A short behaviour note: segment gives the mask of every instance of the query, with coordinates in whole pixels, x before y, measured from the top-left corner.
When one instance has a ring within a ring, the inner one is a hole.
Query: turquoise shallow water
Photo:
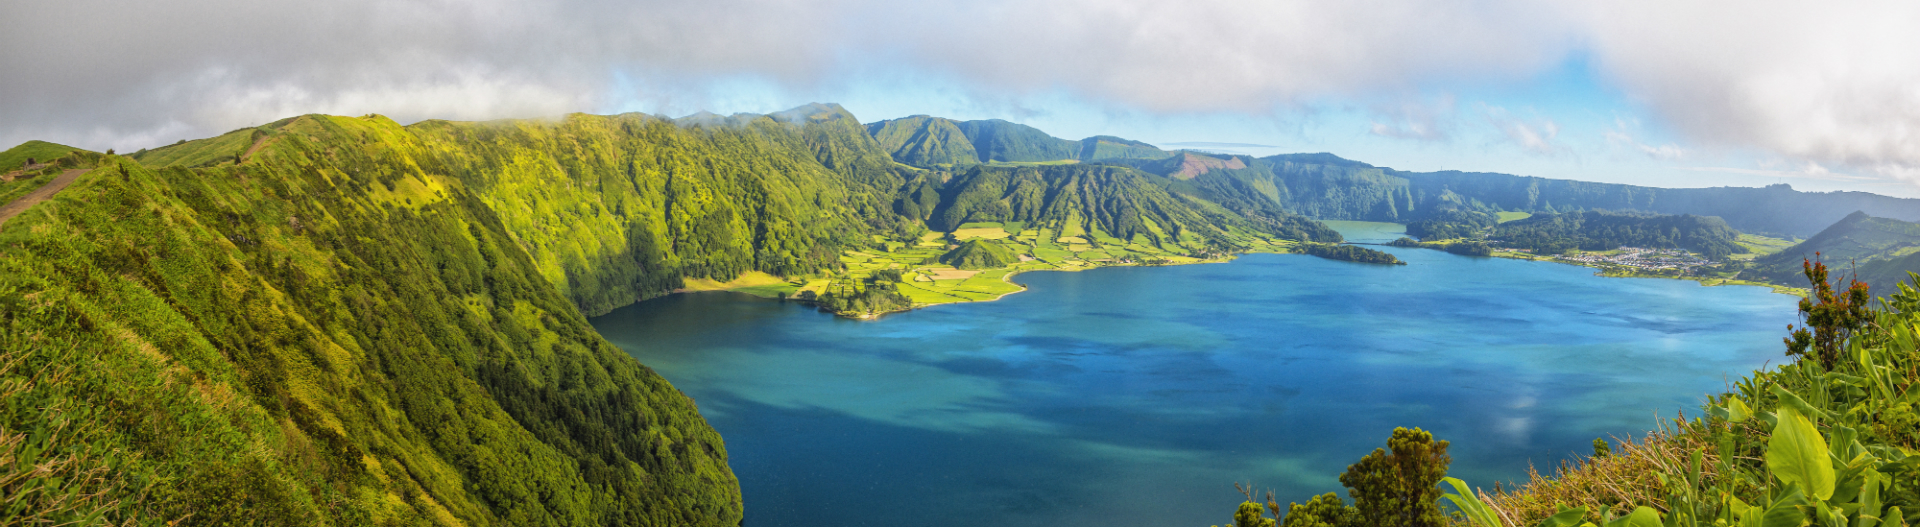
[[[1706,287],[1678,280],[1600,278],[1581,267],[1452,255],[1432,250],[1385,248],[1409,266],[1356,264],[1296,255],[1253,255],[1225,264],[1020,274],[1031,290],[989,303],[939,306],[865,322],[837,319],[798,305],[721,293],[678,295],[637,304],[591,321],[605,335],[696,399],[708,420],[723,434],[745,494],[748,526],[1209,525],[1230,521],[1236,480],[1275,489],[1282,502],[1338,490],[1337,474],[1383,441],[1394,426],[1421,426],[1453,442],[1454,474],[1482,487],[1523,477],[1529,462],[1544,467],[1589,449],[1594,437],[1642,433],[1681,409],[1693,413],[1702,395],[1781,355],[1781,333],[1793,317],[1794,298],[1751,287]],[[1391,227],[1342,225],[1350,240],[1393,239]]]

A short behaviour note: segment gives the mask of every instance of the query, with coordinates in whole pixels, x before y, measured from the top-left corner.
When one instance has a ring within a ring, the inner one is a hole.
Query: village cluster
[[[1615,254],[1589,253],[1559,256],[1555,259],[1586,264],[1602,264],[1628,267],[1641,270],[1688,270],[1712,263],[1706,259],[1696,254],[1681,249],[1655,249],[1631,247],[1621,247]]]

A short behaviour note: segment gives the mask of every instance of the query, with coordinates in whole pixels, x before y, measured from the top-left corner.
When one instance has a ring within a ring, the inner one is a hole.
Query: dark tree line
[[[1655,215],[1601,211],[1587,211],[1567,214],[1543,214],[1495,226],[1493,236],[1506,246],[1531,250],[1537,254],[1561,254],[1573,249],[1592,251],[1612,250],[1623,246],[1684,249],[1700,253],[1711,259],[1721,259],[1732,254],[1747,253],[1748,249],[1736,243],[1739,233],[1718,218],[1688,215]]]
[[[1354,245],[1334,244],[1305,243],[1300,245],[1301,251],[1306,254],[1323,258],[1364,263],[1393,264],[1405,264],[1392,254]]]

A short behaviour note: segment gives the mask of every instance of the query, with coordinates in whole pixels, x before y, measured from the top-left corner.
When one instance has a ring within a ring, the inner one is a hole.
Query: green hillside
[[[1276,156],[1254,160],[1241,169],[1220,168],[1193,175],[1190,185],[1201,195],[1235,210],[1281,209],[1316,218],[1396,222],[1406,222],[1439,205],[1425,196],[1416,196],[1406,180],[1389,174],[1384,170],[1323,155]]]
[[[1840,272],[1869,284],[1874,291],[1884,293],[1893,292],[1895,284],[1908,280],[1908,272],[1920,272],[1920,224],[1870,216],[1863,212],[1855,212],[1805,241],[1778,252],[1754,259],[1751,272],[1768,281],[1779,283],[1792,283],[1805,280],[1801,275],[1803,260],[1823,260]]]
[[[640,114],[483,122],[426,121],[405,127],[383,117],[302,116],[119,157],[84,154],[67,164],[99,167],[0,230],[0,338],[9,411],[0,416],[0,455],[58,468],[9,473],[16,481],[81,489],[80,498],[21,498],[52,515],[103,511],[108,519],[149,525],[190,516],[198,524],[738,525],[743,507],[722,443],[683,394],[595,334],[584,318],[698,282],[717,285],[742,276],[798,277],[835,300],[857,292],[869,315],[922,302],[989,299],[1019,288],[1002,280],[1017,265],[1192,261],[1300,240],[1338,241],[1338,235],[1316,222],[1271,209],[1240,213],[1173,188],[1174,180],[1111,166],[974,167],[963,173],[905,168],[843,107],[816,104],[768,115],[696,116],[675,120]],[[857,251],[892,252],[917,263],[944,250],[926,228],[955,231],[970,222],[1005,222],[973,230],[1018,237],[1019,252],[980,246],[961,263],[997,268],[972,274],[879,269],[898,265]]]
[[[1491,213],[1558,213],[1591,210],[1621,210],[1673,215],[1717,216],[1740,231],[1787,236],[1810,236],[1855,210],[1907,221],[1920,221],[1920,199],[1896,198],[1858,192],[1803,193],[1781,184],[1759,188],[1732,187],[1676,189],[1550,179],[1493,173],[1397,171],[1322,153],[1278,155],[1255,160],[1242,170],[1215,170],[1194,179],[1195,188],[1211,200],[1230,207],[1245,208],[1268,205],[1323,219],[1405,222],[1419,220],[1445,210],[1461,210]]]
[[[960,122],[956,124],[973,145],[981,162],[1040,162],[1077,159],[1081,147],[1077,142],[1056,138],[1036,128],[997,119]]]
[[[1339,235],[1318,222],[1285,213],[1243,215],[1171,190],[1169,180],[1124,167],[1064,165],[1060,166],[1009,168],[977,167],[956,176],[938,189],[939,200],[930,207],[912,199],[928,194],[920,189],[902,196],[901,209],[926,210],[928,227],[940,231],[951,231],[971,222],[1021,222],[1029,228],[1055,233],[1060,237],[1090,235],[1128,243],[1135,242],[1160,248],[1232,246],[1247,238],[1269,237],[1307,241],[1339,241]]]
[[[1491,235],[1507,247],[1528,249],[1536,254],[1558,254],[1574,249],[1590,251],[1609,251],[1623,246],[1649,248],[1679,248],[1698,253],[1712,260],[1724,259],[1727,255],[1749,252],[1747,248],[1737,243],[1740,233],[1729,227],[1720,218],[1685,215],[1660,215],[1595,211],[1560,214],[1544,213],[1494,226]]]
[[[1005,267],[1018,262],[1018,257],[1011,251],[997,243],[981,239],[968,240],[939,258],[940,263],[964,270]]]
[[[67,163],[54,163],[74,152],[90,153],[82,149],[41,141],[29,141],[0,153],[0,206],[30,193],[55,179],[72,165],[70,158]],[[33,159],[38,167],[31,170],[25,170],[28,159]]]
[[[866,124],[867,133],[898,162],[917,167],[946,167],[990,163],[1015,164],[1058,163],[1164,159],[1172,154],[1146,143],[1110,136],[1096,136],[1077,141],[1056,138],[1036,128],[1000,120],[959,121],[922,115]]]
[[[10,489],[65,485],[78,499],[51,492],[15,495],[56,520],[99,511],[106,520],[151,526],[183,518],[194,524],[331,525],[738,525],[741,515],[739,492],[720,439],[700,418],[691,400],[592,331],[573,304],[545,279],[498,214],[427,155],[428,145],[387,119],[309,116],[276,123],[270,144],[239,166],[152,168],[123,157],[96,157],[97,170],[0,229],[0,345],[8,405],[0,420],[10,471],[44,462],[45,470],[8,473]]]
[[[1111,136],[1094,136],[1079,141],[1080,145],[1077,160],[1083,162],[1138,159],[1147,160],[1165,159],[1173,154],[1147,143]]]
[[[1809,237],[1856,210],[1904,221],[1920,221],[1920,199],[1896,198],[1860,192],[1799,192],[1787,186],[1673,189],[1474,172],[1411,172],[1379,167],[1325,153],[1279,155],[1256,159],[1167,152],[1145,143],[1101,135],[1076,142],[1053,137],[1035,128],[999,120],[959,122],[925,115],[867,124],[868,131],[901,163],[923,167],[964,165],[969,150],[977,163],[1023,163],[1068,162],[1118,164],[1177,179],[1193,179],[1180,191],[1236,211],[1280,210],[1315,218],[1407,223],[1449,210],[1515,215],[1605,210],[1720,217],[1736,230],[1782,237]]]
[[[43,141],[31,140],[0,153],[0,173],[8,172],[24,168],[26,160],[33,159],[41,163],[47,162],[74,152],[88,152],[82,149]]]
[[[867,124],[868,132],[895,160],[908,165],[924,167],[939,165],[965,165],[979,163],[980,158],[973,146],[954,121],[924,116],[915,116]]]

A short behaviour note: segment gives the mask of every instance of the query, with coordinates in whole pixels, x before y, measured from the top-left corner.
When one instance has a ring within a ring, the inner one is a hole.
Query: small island
[[[1296,250],[1301,253],[1328,259],[1366,263],[1401,265],[1407,265],[1392,254],[1355,245],[1322,243],[1301,243],[1296,246]]]

